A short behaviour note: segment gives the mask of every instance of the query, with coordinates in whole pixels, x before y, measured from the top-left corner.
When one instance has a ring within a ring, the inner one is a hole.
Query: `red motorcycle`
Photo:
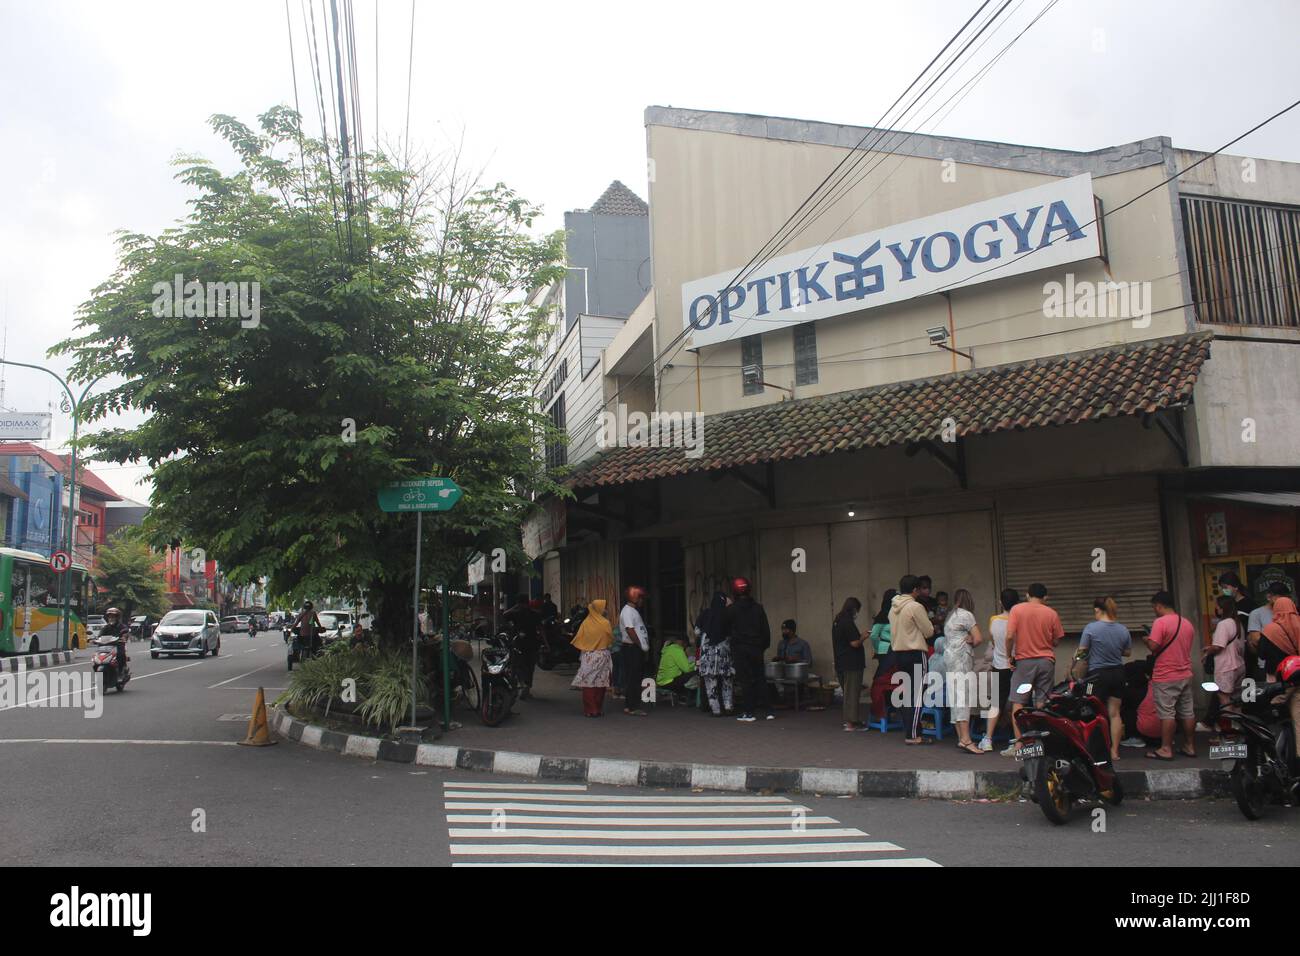
[[[1041,707],[1026,707],[1015,715],[1022,743],[1015,757],[1022,762],[1021,777],[1028,782],[1031,797],[1053,824],[1067,822],[1073,802],[1098,799],[1110,805],[1119,805],[1123,798],[1123,788],[1110,757],[1111,733],[1106,706],[1092,694],[1090,685],[1083,681],[1071,679],[1054,687]],[[1025,684],[1017,690],[1027,694],[1031,685]]]

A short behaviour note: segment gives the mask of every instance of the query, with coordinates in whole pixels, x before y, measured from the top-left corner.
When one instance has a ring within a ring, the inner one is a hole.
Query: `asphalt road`
[[[91,719],[75,709],[25,706],[0,710],[0,863],[7,865],[368,865],[599,864],[992,865],[1300,865],[1300,811],[1275,808],[1262,822],[1248,823],[1231,801],[1135,802],[1107,810],[1102,832],[1084,807],[1066,827],[1052,827],[1033,804],[720,794],[556,784],[360,760],[283,742],[267,749],[238,747],[259,684],[272,700],[285,685],[284,647],[278,631],[258,636],[226,634],[220,658],[151,661],[142,644],[133,645],[134,678],[125,693],[106,695],[102,716]]]

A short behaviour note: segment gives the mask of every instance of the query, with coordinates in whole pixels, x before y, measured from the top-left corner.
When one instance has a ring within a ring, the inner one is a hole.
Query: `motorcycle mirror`
[[[1023,683],[1018,687],[1016,692],[1019,694],[1025,694],[1029,693],[1032,689],[1033,685],[1030,683]]]
[[[1210,681],[1206,681],[1201,684],[1202,689],[1208,692],[1216,692],[1220,689],[1216,682]]]

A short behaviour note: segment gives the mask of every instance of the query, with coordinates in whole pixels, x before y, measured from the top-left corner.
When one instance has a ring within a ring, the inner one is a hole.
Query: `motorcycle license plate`
[[[1223,743],[1210,746],[1209,753],[1210,759],[1246,759],[1248,754],[1246,743]]]
[[[1043,744],[1039,741],[1032,741],[1021,745],[1015,755],[1017,760],[1022,760],[1036,758],[1042,758],[1044,755]]]

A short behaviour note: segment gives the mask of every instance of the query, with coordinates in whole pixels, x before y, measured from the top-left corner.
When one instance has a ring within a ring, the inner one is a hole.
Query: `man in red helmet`
[[[626,601],[619,617],[621,649],[623,665],[625,715],[645,716],[647,712],[639,706],[642,691],[641,686],[645,673],[645,660],[650,648],[647,629],[640,611],[645,599],[645,590],[637,585],[627,588]]]
[[[765,718],[770,720],[775,718],[768,708],[764,656],[771,643],[769,624],[763,607],[752,598],[749,580],[738,576],[732,583],[734,602],[724,611],[724,634],[730,643],[737,680],[743,691],[744,708],[738,720],[745,722],[755,722],[758,711],[766,711]]]
[[[1294,731],[1296,755],[1300,759],[1300,687],[1295,684],[1296,672],[1293,658],[1300,655],[1300,614],[1292,598],[1278,596],[1272,603],[1273,619],[1263,630],[1257,644],[1260,655],[1267,663],[1267,673],[1274,674],[1282,681],[1290,684],[1291,688],[1287,693],[1287,700]]]

